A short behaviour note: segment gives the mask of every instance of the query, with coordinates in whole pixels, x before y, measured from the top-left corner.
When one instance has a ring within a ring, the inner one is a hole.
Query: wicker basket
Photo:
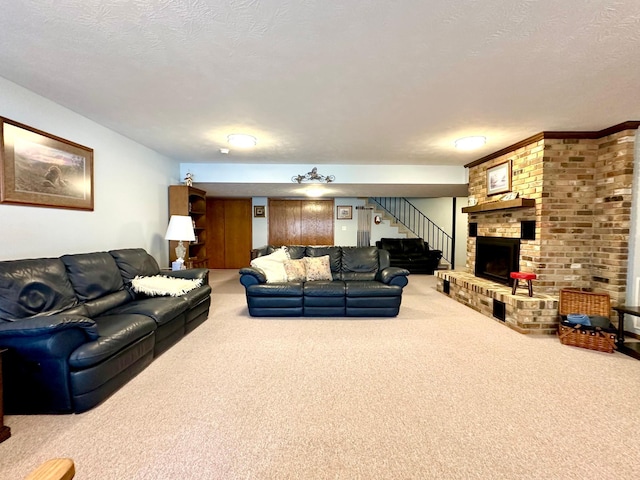
[[[616,346],[617,333],[613,326],[603,329],[599,327],[593,327],[569,324],[561,321],[559,327],[558,334],[562,344],[590,349],[612,354]],[[559,313],[562,317],[572,313],[580,313],[590,315],[597,315],[609,318],[611,314],[610,296],[606,293],[598,293],[567,289],[561,289],[559,303]]]

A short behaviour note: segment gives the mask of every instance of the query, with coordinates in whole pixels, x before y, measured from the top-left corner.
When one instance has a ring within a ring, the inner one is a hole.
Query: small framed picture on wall
[[[265,206],[263,205],[258,205],[254,206],[254,217],[260,218],[264,218],[265,216]]]
[[[336,218],[339,219],[347,219],[351,220],[352,218],[352,206],[337,206],[337,214]]]

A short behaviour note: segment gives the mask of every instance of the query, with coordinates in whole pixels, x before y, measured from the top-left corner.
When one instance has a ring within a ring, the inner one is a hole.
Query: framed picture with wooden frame
[[[487,195],[493,195],[511,191],[511,160],[507,161],[487,169]]]
[[[336,218],[340,220],[344,219],[348,219],[351,220],[352,218],[352,206],[337,206],[336,209],[337,209],[337,213]]]
[[[16,122],[0,117],[0,203],[94,211],[93,175],[93,149],[75,143]]]

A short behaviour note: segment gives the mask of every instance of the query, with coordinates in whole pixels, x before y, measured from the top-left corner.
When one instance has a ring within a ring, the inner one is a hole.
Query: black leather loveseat
[[[312,280],[302,277],[291,280],[287,278],[282,281],[268,282],[264,271],[255,267],[248,267],[240,269],[240,281],[245,287],[248,309],[251,316],[277,316],[281,317],[302,316],[344,316],[367,317],[393,317],[399,313],[403,288],[408,282],[408,270],[390,267],[388,253],[373,247],[351,247],[329,246],[325,247],[305,246],[286,246],[287,257],[292,260],[328,258],[328,265],[330,272],[325,280]],[[257,251],[258,257],[275,253],[277,249],[271,245]]]
[[[4,376],[5,410],[9,413],[51,413],[82,412],[100,403],[146,367],[153,359],[208,318],[211,289],[208,283],[208,269],[196,269],[165,273],[197,282],[169,282],[191,284],[188,292],[178,296],[149,296],[135,293],[131,283],[137,276],[152,277],[161,274],[157,262],[143,249],[122,249],[107,252],[67,255],[61,257],[7,261],[0,262],[0,346],[8,350],[3,358]]]
[[[385,250],[389,252],[390,262],[391,266],[407,269],[411,274],[433,274],[435,270],[438,266],[443,254],[441,250],[430,250],[427,242],[420,238],[383,238],[375,243],[377,248]]]

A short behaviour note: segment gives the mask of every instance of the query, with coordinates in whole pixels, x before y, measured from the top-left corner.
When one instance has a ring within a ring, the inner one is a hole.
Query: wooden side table
[[[635,342],[625,343],[624,322],[625,313],[633,316],[640,317],[640,306],[633,306],[621,305],[619,306],[614,306],[613,309],[618,312],[618,351],[625,354],[640,360],[640,342]]]
[[[0,349],[0,442],[1,442],[7,439],[11,436],[10,428],[4,425],[4,417],[3,394],[2,369],[2,354],[7,350],[3,349]]]

